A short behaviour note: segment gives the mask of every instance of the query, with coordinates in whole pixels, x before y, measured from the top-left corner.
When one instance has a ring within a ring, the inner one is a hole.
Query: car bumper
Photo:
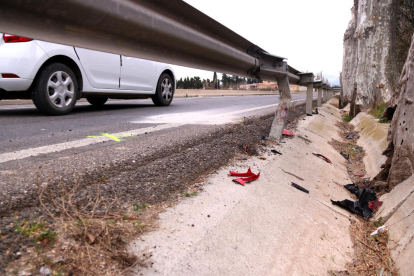
[[[38,71],[41,66],[48,58],[47,54],[42,49],[35,41],[16,43],[5,43],[0,37],[0,89],[7,91],[26,91],[30,86]],[[13,74],[18,76],[20,78],[2,78],[2,74]]]
[[[31,85],[33,81],[32,79],[20,79],[22,78],[17,79],[13,79],[1,78],[0,76],[0,89],[2,89],[6,91],[24,91],[28,90]]]

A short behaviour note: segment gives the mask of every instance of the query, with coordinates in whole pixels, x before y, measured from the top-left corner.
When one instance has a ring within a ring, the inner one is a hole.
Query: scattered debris
[[[241,160],[245,161],[249,159],[246,158],[244,157],[239,160]]]
[[[291,182],[291,186],[295,187],[295,188],[304,192],[308,194],[309,194],[309,191],[308,190],[293,182]]]
[[[271,151],[272,153],[282,155],[282,153],[276,150],[272,149]]]
[[[256,176],[254,173],[254,175],[247,178],[240,178],[234,179],[231,181],[241,184],[243,186],[245,186],[245,182],[251,182],[257,180],[260,176],[260,171]]]
[[[346,184],[348,185],[344,185],[344,186],[347,190],[353,194],[356,194],[358,192],[359,188],[354,184]]]
[[[357,132],[355,131],[353,132],[347,136],[346,135],[346,139],[353,139]]]
[[[303,140],[308,144],[312,143],[312,141],[300,135],[297,135],[297,137]]]
[[[383,202],[381,201],[376,200],[374,201],[369,204],[369,208],[373,211],[376,211],[381,205],[382,207]]]
[[[363,177],[365,176],[362,174],[354,174],[354,176],[357,176],[362,178]]]
[[[354,148],[356,152],[361,153],[364,151],[360,149],[356,149]]]
[[[320,157],[328,163],[332,163],[331,160],[324,156],[320,154],[312,153],[314,155],[318,157]]]
[[[312,114],[319,114],[317,106],[315,110],[316,111],[312,111]]]
[[[262,140],[269,140],[269,137],[265,136],[262,136]]]
[[[349,154],[345,154],[345,153],[341,151],[340,154],[347,160],[349,160]]]
[[[267,158],[262,156],[258,156],[258,158],[262,160],[266,160]]]
[[[295,136],[293,135],[295,134],[285,129],[283,131],[283,135],[291,136]]]
[[[348,185],[343,186],[348,190],[353,191],[359,200],[354,202],[350,200],[335,201],[331,200],[333,205],[337,205],[343,208],[348,210],[353,213],[361,216],[365,219],[371,218],[373,215],[372,211],[369,207],[369,202],[377,200],[376,193],[371,190],[367,188],[361,189],[355,192],[355,189]]]
[[[229,175],[232,176],[245,177],[249,177],[255,175],[252,171],[251,171],[250,166],[248,170],[246,173],[238,173],[234,171],[230,171]]]
[[[389,230],[385,227],[385,225],[378,227],[375,231],[370,234],[372,236],[382,233],[380,234],[385,233]]]
[[[293,176],[299,180],[304,181],[304,179],[292,173],[286,171],[282,169],[283,172],[292,176]]]
[[[240,173],[232,171],[228,174],[231,176],[246,177],[248,178],[241,178],[233,179],[232,181],[240,184],[243,186],[245,186],[245,182],[249,182],[254,181],[258,179],[260,175],[260,171],[257,175],[252,172],[250,167],[246,173]]]

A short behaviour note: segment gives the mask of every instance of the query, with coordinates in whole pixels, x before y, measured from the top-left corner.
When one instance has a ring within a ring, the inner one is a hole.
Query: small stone
[[[52,272],[48,267],[44,266],[42,266],[39,272],[43,275],[50,275]]]

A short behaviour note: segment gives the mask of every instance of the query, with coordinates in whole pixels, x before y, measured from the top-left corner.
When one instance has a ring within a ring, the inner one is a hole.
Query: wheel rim
[[[47,87],[48,95],[50,100],[53,105],[59,108],[64,108],[71,104],[73,100],[74,94],[74,84],[70,76],[65,72],[61,71],[57,71],[51,75],[48,81]]]
[[[169,78],[166,78],[162,81],[161,85],[162,93],[162,98],[167,102],[171,100],[172,96],[172,87],[171,80]]]

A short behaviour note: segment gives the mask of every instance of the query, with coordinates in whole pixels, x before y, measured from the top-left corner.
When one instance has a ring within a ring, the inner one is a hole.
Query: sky
[[[300,71],[316,73],[322,71],[324,75],[339,76],[342,67],[343,47],[343,36],[351,17],[351,9],[353,5],[353,0],[236,0],[211,0],[207,1],[193,0],[184,0],[189,4],[273,55],[287,57],[289,65]],[[199,76],[203,79],[212,78],[214,73],[206,71],[173,65],[177,78]]]

